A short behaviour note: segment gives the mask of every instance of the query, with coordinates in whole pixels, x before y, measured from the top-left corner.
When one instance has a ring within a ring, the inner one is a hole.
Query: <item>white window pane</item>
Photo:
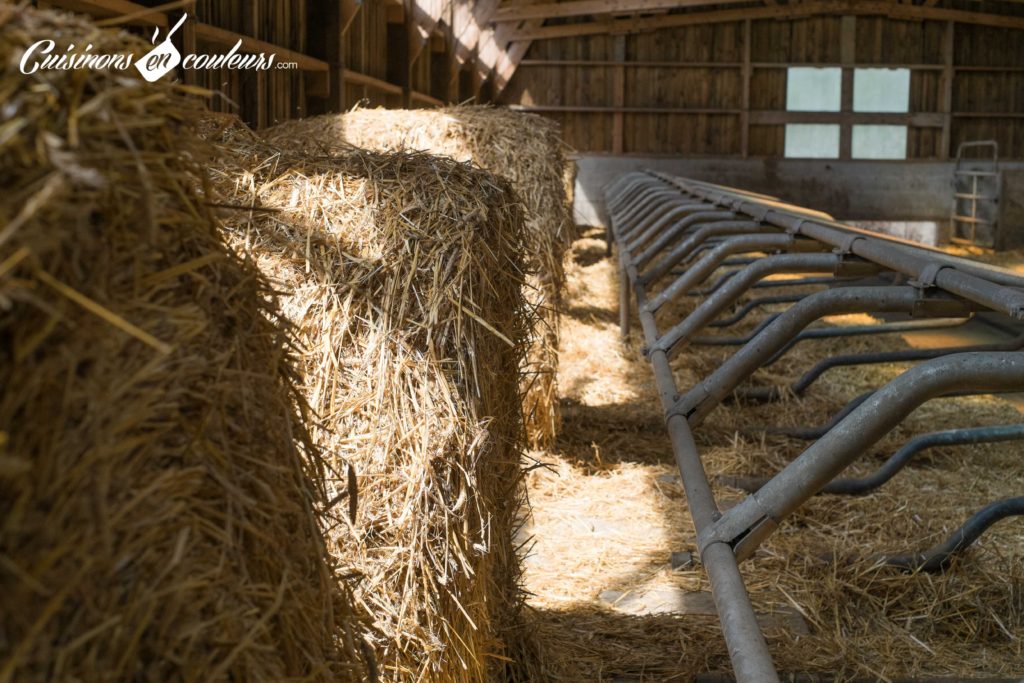
[[[841,92],[842,70],[837,68],[792,67],[787,69],[787,92],[786,109],[792,111],[823,111],[836,112],[841,110]]]
[[[907,146],[907,127],[894,125],[854,125],[852,130],[851,147],[851,157],[858,159],[905,159]]]
[[[854,92],[853,111],[858,112],[909,112],[910,69],[854,69]]]
[[[785,156],[796,158],[839,158],[839,147],[840,127],[836,124],[787,124],[785,130]]]

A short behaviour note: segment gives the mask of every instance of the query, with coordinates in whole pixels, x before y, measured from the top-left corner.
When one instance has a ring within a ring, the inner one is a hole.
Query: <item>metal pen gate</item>
[[[750,492],[740,503],[723,512],[714,496],[694,438],[704,419],[757,369],[786,353],[795,343],[809,336],[849,334],[838,328],[806,328],[824,316],[851,313],[899,313],[911,316],[908,321],[860,326],[859,334],[961,323],[982,312],[1011,324],[1024,319],[1024,279],[1008,271],[838,223],[821,213],[781,203],[770,197],[653,172],[637,172],[622,177],[607,187],[606,198],[611,220],[608,241],[617,243],[620,265],[620,320],[624,336],[629,330],[634,302],[697,537],[699,555],[708,577],[737,680],[761,683],[779,680],[738,567],[789,515],[821,490],[847,494],[880,485],[922,449],[945,443],[973,443],[1024,438],[1024,425],[939,431],[910,442],[868,480],[836,480],[837,475],[867,447],[880,439],[920,404],[939,396],[1024,391],[1024,334],[996,344],[835,356],[819,363],[790,387],[799,394],[829,367],[899,361],[916,363],[889,383],[853,401],[828,423],[799,436],[812,442],[801,455],[767,480],[735,479],[729,483]],[[750,336],[729,341],[738,349],[716,369],[692,387],[679,387],[669,361],[708,326],[728,327],[756,307],[789,303],[785,312],[768,317]],[[883,559],[896,566],[922,570],[938,570],[999,519],[1024,513],[1024,496],[989,502],[938,547]],[[783,283],[837,285],[807,294],[793,293],[752,299],[730,317],[720,318],[750,290],[766,285],[766,277],[782,273],[798,276]],[[675,299],[700,293],[699,305],[663,330],[655,316]],[[748,397],[773,401],[779,392],[747,390]],[[723,265],[738,266],[713,280]]]

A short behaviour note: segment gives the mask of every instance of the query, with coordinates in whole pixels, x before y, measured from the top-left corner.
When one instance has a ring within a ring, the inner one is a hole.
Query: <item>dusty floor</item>
[[[649,370],[636,333],[626,345],[617,336],[617,274],[595,229],[578,238],[571,255],[569,294],[563,322],[560,379],[564,424],[555,452],[534,454],[542,464],[528,475],[532,511],[525,581],[544,666],[553,681],[687,681],[702,673],[730,670],[701,568],[672,569],[668,559],[673,551],[694,550],[693,535]],[[1024,446],[1013,444],[930,449],[880,491],[865,497],[818,496],[787,522],[742,569],[778,666],[783,672],[832,672],[842,679],[858,676],[884,680],[897,675],[1021,676],[1024,666],[1024,522],[1012,519],[998,524],[945,575],[906,574],[870,560],[873,554],[924,549],[943,539],[980,505],[1021,492]],[[899,366],[836,370],[826,374],[802,400],[744,408],[721,406],[696,433],[710,475],[771,473],[799,454],[808,442],[739,431],[766,424],[811,425],[824,421],[849,399],[899,373]],[[873,448],[851,472],[867,474],[912,434],[958,426],[1019,422],[1020,414],[1011,403],[990,396],[936,400],[917,410],[907,423]],[[826,354],[895,347],[906,341],[858,337],[806,343],[754,379],[759,384],[790,381]],[[680,388],[711,369],[734,349],[696,347],[677,361]],[[743,493],[716,484],[720,500],[738,500]]]

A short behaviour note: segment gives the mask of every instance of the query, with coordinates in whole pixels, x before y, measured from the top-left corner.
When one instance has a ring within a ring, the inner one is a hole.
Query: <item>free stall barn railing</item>
[[[1024,438],[1024,427],[1020,424],[939,431],[912,439],[875,473],[863,479],[835,479],[846,467],[926,400],[944,396],[1024,391],[1024,335],[1002,343],[834,356],[818,363],[787,389],[742,389],[740,385],[758,369],[780,357],[805,338],[955,326],[982,314],[992,324],[1006,328],[1024,319],[1024,279],[1014,273],[832,221],[826,214],[781,203],[771,197],[648,171],[626,174],[605,189],[609,213],[608,250],[617,242],[620,262],[620,322],[624,337],[629,330],[634,301],[697,538],[699,557],[708,575],[736,679],[760,683],[779,680],[738,567],[787,517],[818,492],[860,493],[882,485],[922,450],[939,445],[1004,441]],[[801,455],[768,479],[733,477],[727,483],[750,492],[740,503],[723,512],[716,501],[693,435],[711,411],[735,392],[752,400],[776,400],[788,390],[799,395],[830,367],[909,361],[916,363],[883,387],[853,400],[824,426],[784,432],[812,442]],[[939,546],[881,560],[911,570],[938,571],[999,519],[1024,513],[1024,496],[987,503]],[[689,342],[734,345],[737,351],[694,386],[679,390],[670,362]],[[705,328],[731,326],[759,307],[789,303],[784,312],[769,316],[747,337],[700,337]],[[827,315],[903,313],[909,320],[866,325],[807,328]],[[695,308],[667,329],[659,328],[655,315],[670,303],[684,296],[701,296]],[[796,293],[753,298],[723,318],[747,292],[768,286]],[[826,285],[808,294],[805,285]],[[780,273],[796,277],[765,280]],[[725,266],[737,266],[713,278]]]

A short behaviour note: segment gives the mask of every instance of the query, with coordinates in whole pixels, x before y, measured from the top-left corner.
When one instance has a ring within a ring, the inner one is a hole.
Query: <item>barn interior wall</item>
[[[594,35],[535,40],[499,100],[550,116],[562,123],[567,143],[581,153],[748,157],[782,157],[784,148],[787,66],[905,67],[911,71],[907,155],[908,159],[946,159],[954,157],[960,141],[996,139],[1002,158],[1024,159],[1024,30],[939,21],[904,21],[878,17],[823,16],[790,20],[760,20],[668,28],[631,35]],[[818,117],[848,124],[856,119],[849,112]]]
[[[953,163],[948,161],[924,160],[900,162],[787,159],[695,158],[585,154],[578,157],[574,199],[574,211],[577,224],[606,226],[607,218],[604,202],[604,188],[616,178],[631,171],[650,169],[690,178],[741,188],[778,197],[784,201],[825,211],[840,220],[863,221],[931,221],[945,227],[950,218]],[[1003,163],[1004,175],[1015,179],[1015,188],[1023,187],[1024,162],[1016,161]]]

